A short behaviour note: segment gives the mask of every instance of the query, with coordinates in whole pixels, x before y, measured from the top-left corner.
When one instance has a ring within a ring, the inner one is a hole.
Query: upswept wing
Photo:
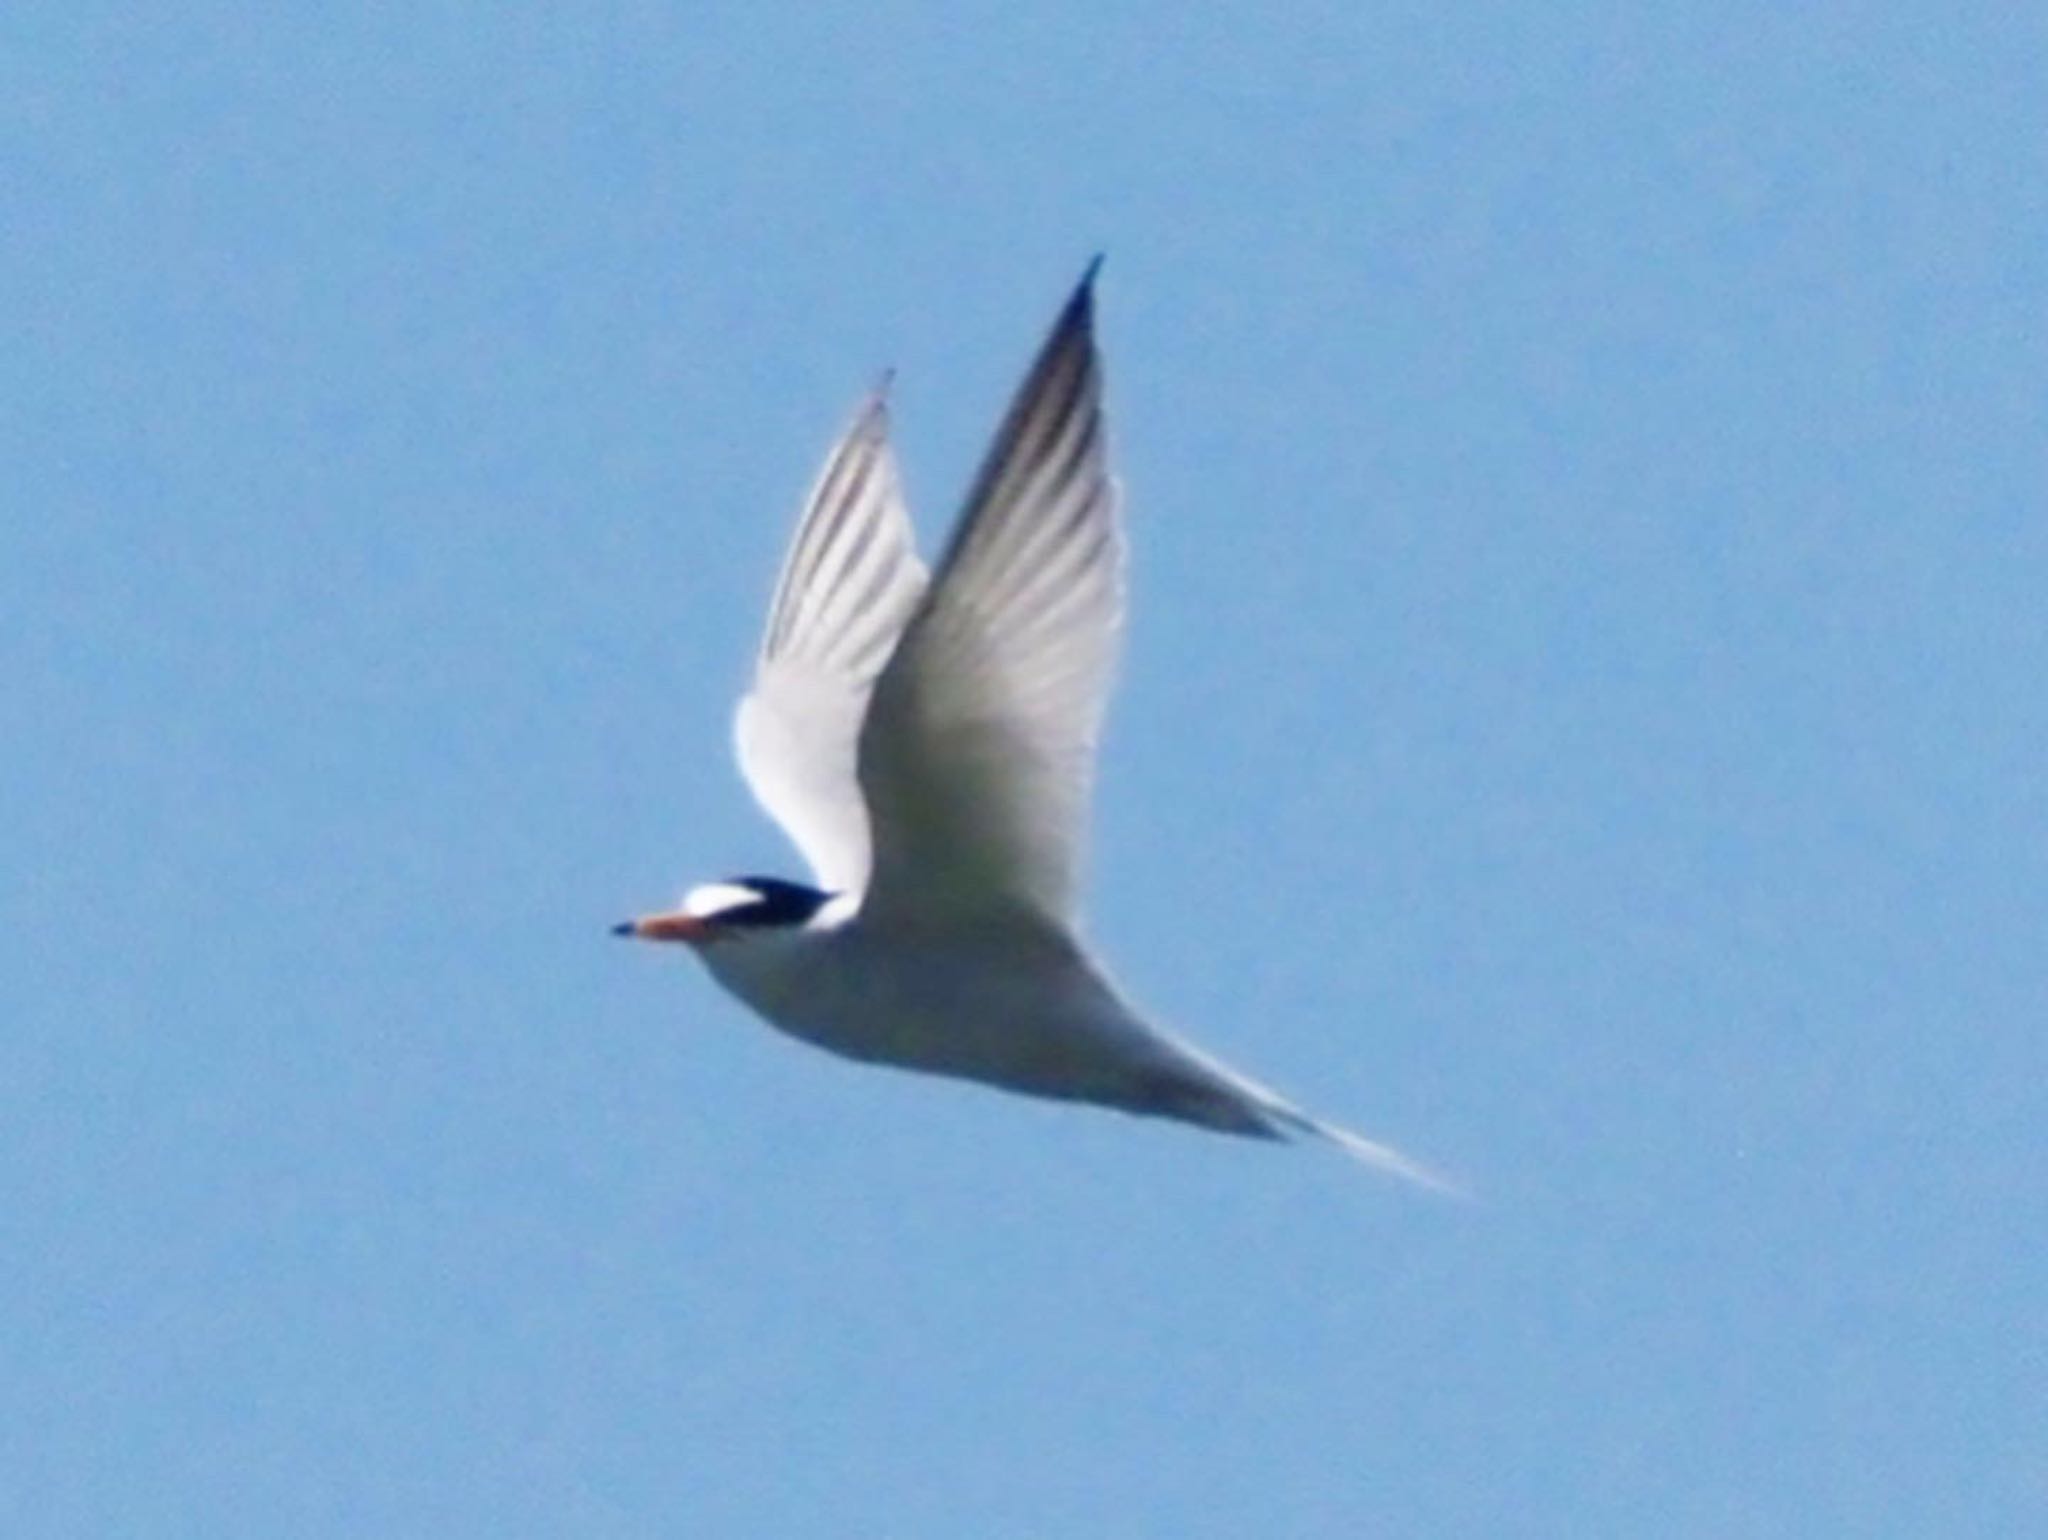
[[[858,773],[873,829],[874,865],[864,909],[878,917],[952,921],[1021,909],[1064,924],[1076,916],[1097,738],[1118,651],[1124,612],[1124,550],[1102,406],[1103,378],[1093,334],[1092,265],[1058,319],[997,434],[936,575],[876,685],[859,744]]]
[[[758,801],[794,841],[827,891],[859,891],[867,882],[870,858],[869,822],[856,776],[857,743],[872,688],[925,587],[925,571],[918,560],[888,435],[885,379],[829,456],[812,491],[774,592],[751,691],[741,702],[735,723],[740,767]]]

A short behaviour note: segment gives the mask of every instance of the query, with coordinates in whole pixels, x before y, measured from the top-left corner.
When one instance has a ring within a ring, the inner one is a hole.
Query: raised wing
[[[887,436],[886,381],[870,398],[828,458],[810,496],[774,593],[751,692],[739,704],[735,739],[741,769],[759,802],[790,836],[828,891],[857,891],[868,881],[869,823],[856,778],[856,747],[869,695],[925,585]]]
[[[955,920],[1021,908],[1066,924],[1077,907],[1096,744],[1123,625],[1123,549],[1102,410],[1102,373],[1093,337],[1092,265],[1058,319],[996,437],[933,582],[877,683],[859,746],[858,771],[874,834],[874,868],[864,909],[877,916]]]

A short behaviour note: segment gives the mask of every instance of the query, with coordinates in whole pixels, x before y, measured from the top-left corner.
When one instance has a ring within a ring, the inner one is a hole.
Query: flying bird
[[[689,946],[722,986],[783,1032],[840,1055],[1264,1139],[1321,1138],[1379,1169],[1441,1191],[1452,1184],[1391,1148],[1323,1120],[1145,1019],[1118,991],[1081,937],[1077,909],[1094,758],[1125,616],[1124,540],[1109,455],[1092,295],[1099,257],[1065,304],[997,433],[934,573],[921,566],[888,437],[887,379],[865,402],[818,475],[775,588],[751,687],[738,708],[735,743],[744,779],[813,868],[815,884],[750,875],[694,887],[676,909],[619,924],[615,934]]]

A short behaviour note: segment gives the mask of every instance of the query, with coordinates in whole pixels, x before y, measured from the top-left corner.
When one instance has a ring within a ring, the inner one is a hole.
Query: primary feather
[[[872,689],[925,585],[889,441],[885,383],[869,399],[831,454],[813,489],[774,593],[751,690],[739,706],[735,741],[743,774],[764,808],[783,826],[827,890],[858,891],[866,884],[870,861],[869,817],[856,780],[857,745]]]
[[[1108,454],[1090,282],[1085,279],[1064,310],[1014,401],[966,501],[958,528],[875,691],[858,750],[858,775],[873,825],[874,869],[867,904],[876,914],[965,913],[1024,907],[1057,921],[1076,914],[1096,744],[1114,670],[1124,615],[1123,542]]]

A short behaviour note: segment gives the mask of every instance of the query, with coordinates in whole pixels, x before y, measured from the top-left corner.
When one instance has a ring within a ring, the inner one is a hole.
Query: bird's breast
[[[774,1026],[809,1043],[851,1058],[967,1077],[1057,1095],[1082,1094],[1093,1079],[1122,1070],[1146,1033],[1077,949],[1004,933],[906,938],[864,929],[857,921],[841,928],[706,952],[706,960],[722,983]]]

